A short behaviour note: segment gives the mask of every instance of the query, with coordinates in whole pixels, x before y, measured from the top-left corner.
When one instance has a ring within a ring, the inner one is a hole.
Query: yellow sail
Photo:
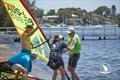
[[[10,17],[20,37],[22,35],[25,30],[26,25],[32,25],[34,28],[39,27],[39,29],[30,37],[32,38],[30,38],[33,45],[36,46],[46,41],[43,31],[41,29],[32,15],[29,10],[26,6],[24,2],[23,1],[25,0],[2,0],[3,3],[5,7],[7,12],[8,12],[8,14]],[[32,52],[37,54],[39,58],[43,60],[43,61],[47,63],[48,61],[49,54],[50,52],[50,48],[47,42],[42,45],[34,49],[31,49]]]

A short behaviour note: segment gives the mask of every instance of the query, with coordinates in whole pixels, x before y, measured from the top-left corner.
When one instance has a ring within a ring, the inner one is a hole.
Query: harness
[[[60,43],[58,42],[54,43],[53,43],[51,47],[51,52],[50,53],[48,65],[51,69],[55,69],[59,68],[63,61],[62,58],[62,53],[60,49]]]

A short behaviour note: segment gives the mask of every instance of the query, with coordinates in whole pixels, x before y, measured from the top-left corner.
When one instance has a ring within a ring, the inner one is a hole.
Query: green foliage
[[[118,15],[117,13],[118,25],[120,28],[120,12]]]
[[[50,9],[47,13],[47,15],[55,15],[56,14],[54,9]]]
[[[111,15],[116,15],[116,6],[114,5],[112,5],[112,6],[111,10],[112,9],[111,13],[113,14]]]
[[[31,9],[31,11],[34,16],[34,17],[41,18],[44,14],[44,10],[43,10],[39,8],[35,9]]]
[[[55,20],[54,24],[55,23],[59,23],[58,24],[68,19],[72,18],[72,14],[77,15],[79,19],[80,18],[81,18],[84,24],[90,24],[95,21],[95,22],[99,24],[99,23],[102,24],[108,20],[108,19],[112,21],[109,22],[116,23],[120,24],[120,14],[117,15],[116,13],[116,9],[117,10],[115,5],[112,5],[111,8],[109,8],[106,6],[101,6],[97,8],[97,9],[92,12],[88,12],[85,10],[81,10],[81,8],[73,8],[75,7],[67,8],[62,8],[58,9],[58,10],[56,13],[54,9],[50,9],[47,13],[48,14],[44,14],[44,10],[39,8],[37,8],[34,6],[36,1],[35,0],[31,0],[31,3],[30,0],[25,0],[27,5],[30,7],[32,7],[31,10],[31,11],[34,16],[34,17],[39,18],[43,17],[45,15],[58,15],[59,17],[59,19]],[[0,1],[0,26],[12,26],[12,23],[9,21],[11,21],[8,16],[6,16],[7,14],[3,5],[2,4],[1,0]]]
[[[7,15],[7,13],[3,4],[2,5],[2,1],[0,0],[0,27],[8,27],[13,25],[10,20],[10,19]]]
[[[5,15],[6,13],[5,14],[5,9],[4,8],[1,0],[0,1],[0,25],[3,26],[4,26]]]
[[[102,6],[98,7],[95,11],[94,9],[94,13],[99,14],[97,15],[106,16],[104,17],[110,16],[110,12],[111,13],[109,8],[106,6]]]

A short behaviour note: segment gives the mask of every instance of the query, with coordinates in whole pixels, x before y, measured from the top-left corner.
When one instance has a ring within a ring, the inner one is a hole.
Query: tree
[[[9,27],[13,26],[13,25],[9,17],[8,18],[8,14],[6,12],[4,5],[3,5],[1,0],[0,1],[0,27]]]
[[[106,6],[102,6],[98,7],[95,11],[94,9],[94,13],[95,13],[102,16],[106,17],[110,16],[110,9]]]
[[[2,1],[0,1],[0,26],[3,26],[3,21],[5,20],[3,20],[5,15],[3,14],[5,14],[5,10],[3,8]]]
[[[36,7],[35,6],[36,1],[34,0],[33,0],[31,4],[32,7]]]
[[[118,15],[117,13],[118,25],[120,28],[120,12]]]
[[[39,18],[41,18],[44,14],[44,10],[39,8],[35,8],[37,9],[34,8],[32,9],[31,10],[31,11],[34,16],[34,17]]]
[[[114,5],[113,4],[111,9],[112,11],[111,10],[112,15],[114,15],[115,17],[116,13],[116,6]]]
[[[27,6],[32,7],[32,4],[33,0],[31,3],[31,0],[23,0],[26,4]]]
[[[50,9],[47,13],[47,15],[55,15],[56,14],[54,9]]]
[[[60,8],[57,13],[57,14],[60,18],[60,20],[59,18],[60,22],[65,22],[63,23],[70,24],[66,22],[68,21],[67,20],[70,18],[72,18],[72,14],[78,15],[77,14],[79,15],[79,9],[77,8],[78,9],[72,8],[63,8],[65,9],[61,8]],[[77,13],[77,11],[78,11],[78,12]]]

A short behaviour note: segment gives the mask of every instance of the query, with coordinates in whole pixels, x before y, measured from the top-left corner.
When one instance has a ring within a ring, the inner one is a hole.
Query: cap
[[[75,29],[72,27],[70,27],[67,32],[68,33],[75,32]]]
[[[33,26],[29,25],[28,25],[24,28],[27,29],[33,29]]]
[[[59,38],[62,39],[64,37],[60,34],[59,33]]]
[[[54,38],[58,38],[59,37],[61,39],[64,37],[60,34],[56,34],[54,37]]]

